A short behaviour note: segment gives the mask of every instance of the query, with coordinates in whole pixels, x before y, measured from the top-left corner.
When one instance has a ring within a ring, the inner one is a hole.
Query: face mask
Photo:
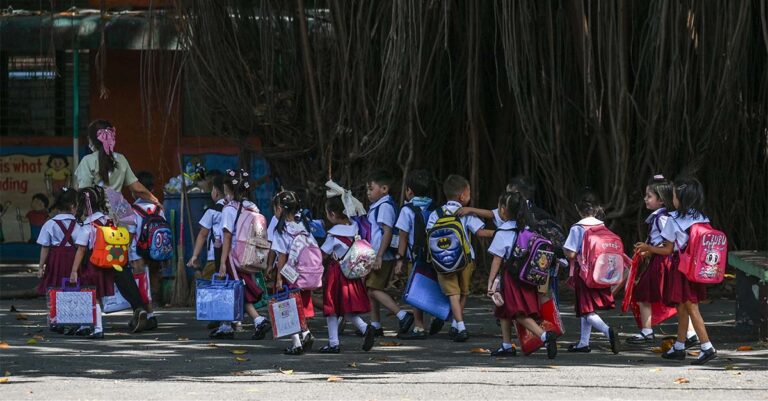
[[[96,152],[97,150],[94,145],[89,143],[89,146],[88,146],[91,152]]]

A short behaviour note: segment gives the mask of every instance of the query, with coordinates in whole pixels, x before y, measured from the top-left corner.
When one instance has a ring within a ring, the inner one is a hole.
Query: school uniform
[[[448,296],[455,295],[466,295],[470,294],[471,277],[475,267],[475,254],[469,236],[469,232],[475,233],[485,227],[485,223],[475,215],[467,215],[458,217],[463,226],[465,238],[469,242],[471,260],[465,268],[459,272],[447,274],[437,274],[438,281],[444,294]],[[445,213],[454,213],[463,206],[459,202],[453,201],[449,201],[442,207]],[[427,229],[430,229],[437,222],[438,218],[437,210],[431,213],[427,223]]]
[[[209,230],[209,235],[207,239],[207,250],[206,263],[203,269],[202,274],[203,278],[210,279],[220,266],[221,248],[223,233],[222,212],[217,210],[214,206],[206,210],[199,222],[200,226]],[[225,199],[221,199],[216,202],[216,205],[222,207],[226,205]]]
[[[634,299],[638,302],[650,303],[661,302],[664,282],[664,277],[668,274],[671,258],[667,256],[652,254],[645,270],[641,273],[637,283],[634,288]],[[660,208],[653,212],[645,221],[649,226],[649,233],[646,242],[654,247],[658,247],[663,243],[662,230],[670,217],[664,208]]]
[[[82,227],[77,232],[75,239],[75,245],[87,247],[88,252],[86,252],[84,260],[78,274],[82,285],[95,287],[97,298],[114,295],[114,278],[115,270],[96,267],[90,261],[90,255],[94,245],[96,233],[96,228],[92,225],[95,223],[101,225],[107,224],[108,218],[102,212],[96,212],[84,220]]]
[[[367,216],[369,222],[371,226],[371,244],[374,250],[378,253],[380,248],[383,246],[387,248],[383,256],[380,270],[372,270],[366,277],[365,283],[368,288],[384,291],[387,288],[392,275],[395,262],[394,252],[389,249],[390,244],[382,244],[383,230],[381,225],[385,225],[394,228],[396,221],[396,212],[392,204],[392,199],[390,195],[385,195],[370,206]]]
[[[689,237],[688,230],[694,223],[708,223],[709,219],[702,214],[695,218],[690,215],[683,217],[679,217],[679,213],[672,212],[669,220],[662,230],[661,236],[667,241],[674,243],[674,251],[668,273],[664,282],[664,288],[662,296],[664,304],[673,306],[684,302],[699,303],[707,298],[706,286],[703,284],[690,282],[685,275],[678,270],[679,258],[679,253],[686,248]]]
[[[576,296],[575,307],[576,316],[580,317],[594,312],[598,310],[609,310],[615,308],[615,303],[613,295],[610,288],[591,288],[587,286],[585,282],[578,273],[580,266],[577,257],[574,262],[576,266],[572,280]],[[581,220],[571,227],[569,234],[563,247],[567,250],[579,254],[581,253],[583,238],[585,231],[585,226],[590,226],[603,225],[604,222],[593,217],[589,217]]]
[[[252,303],[258,302],[262,297],[263,293],[261,289],[257,284],[250,273],[236,267],[232,265],[231,258],[228,257],[226,261],[226,272],[231,278],[242,279],[245,285],[245,295],[244,293],[245,302]],[[234,246],[235,230],[237,214],[240,203],[233,200],[225,206],[222,212],[222,231],[232,233],[232,245],[230,248],[230,254]],[[247,209],[259,212],[258,207],[252,202],[245,200],[243,203],[243,209]]]
[[[371,306],[366,290],[364,279],[348,279],[342,273],[339,261],[345,256],[355,237],[358,233],[358,226],[354,223],[347,225],[336,225],[327,231],[327,237],[321,248],[322,253],[330,256],[327,262],[323,280],[324,284],[323,299],[323,316],[343,316],[347,314],[360,314],[370,312]]]
[[[45,264],[45,271],[37,288],[38,294],[42,295],[46,294],[48,287],[59,287],[63,278],[69,278],[71,273],[77,248],[74,239],[80,227],[75,217],[71,214],[65,213],[61,213],[44,223],[36,242],[43,247],[50,247]]]
[[[406,248],[406,252],[405,256],[406,260],[412,263],[414,259],[411,250],[415,241],[415,217],[414,210],[407,206],[413,204],[413,200],[408,200],[401,209],[394,227],[402,232],[408,232],[408,245]],[[431,199],[428,203],[417,206],[422,212],[422,217],[424,211],[426,211],[431,204]],[[426,235],[425,231],[424,233],[420,233],[420,235]],[[427,222],[424,222],[425,228]]]
[[[271,248],[277,255],[287,255],[290,253],[291,245],[295,236],[301,232],[307,230],[302,223],[292,222],[287,222],[282,232],[275,230],[272,242],[271,243]],[[310,318],[315,316],[312,298],[312,290],[301,290],[302,307],[305,318]],[[294,284],[288,283],[289,288],[292,289],[298,288]]]
[[[520,281],[518,272],[520,260],[514,253],[515,246],[518,234],[516,221],[511,220],[502,223],[496,231],[488,252],[494,256],[502,258],[501,277],[501,294],[505,304],[500,307],[495,307],[494,314],[499,319],[512,320],[519,316],[536,318],[539,314],[539,304],[537,287]]]

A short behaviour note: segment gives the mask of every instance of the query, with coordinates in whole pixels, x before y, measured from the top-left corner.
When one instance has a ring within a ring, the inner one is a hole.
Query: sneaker
[[[216,339],[230,339],[234,338],[234,330],[230,327],[223,326],[219,326],[219,327],[215,329],[209,333],[209,338]]]
[[[433,318],[432,322],[431,322],[429,331],[429,335],[434,335],[440,332],[442,329],[445,323],[445,321],[441,319],[435,318]]]
[[[568,352],[577,353],[590,353],[592,348],[588,345],[582,347],[578,347],[578,344],[570,344],[568,348]]]
[[[88,339],[102,339],[104,338],[104,334],[103,331],[97,331],[99,332],[94,332],[87,336],[85,337]]]
[[[449,330],[448,335],[449,339],[454,340],[458,332],[458,329],[454,327],[451,327]]]
[[[546,340],[544,343],[546,347],[548,359],[553,359],[557,356],[557,351],[556,336],[554,332],[548,331],[546,334]]]
[[[468,340],[469,339],[469,335],[467,330],[466,329],[464,330],[458,331],[456,335],[453,339],[454,342],[464,342]]]
[[[146,326],[144,330],[144,331],[148,331],[156,329],[158,326],[158,321],[157,319],[154,315],[153,317],[147,319]]]
[[[135,324],[132,330],[132,333],[137,333],[142,331],[146,329],[147,316],[147,312],[142,309],[134,310],[134,318]]]
[[[340,352],[340,346],[338,345],[334,346],[326,345],[324,346],[318,350],[319,353],[332,354],[339,354]]]
[[[618,338],[613,328],[609,328],[609,340],[611,348],[611,350],[614,354],[618,354],[620,350],[620,343]]]
[[[369,324],[366,329],[366,330],[364,334],[364,340],[362,345],[362,349],[367,352],[368,351],[373,347],[376,328],[375,330],[374,327]]]
[[[83,326],[78,328],[73,332],[74,335],[81,336],[89,336],[93,333],[93,329],[87,326]]]
[[[272,328],[271,324],[269,320],[264,320],[262,323],[256,326],[255,331],[251,338],[251,339],[256,340],[260,340],[264,339],[266,335]]]
[[[685,340],[685,348],[686,350],[693,347],[701,345],[699,339],[697,335],[695,335]]]
[[[285,349],[284,352],[285,355],[300,355],[304,354],[304,349],[300,346],[296,347],[290,347]]]
[[[396,336],[400,339],[407,340],[422,340],[427,338],[427,333],[423,330],[419,330],[421,331],[412,331],[408,333],[403,334],[399,334]]]
[[[517,352],[518,351],[514,348],[516,347],[505,348],[501,346],[496,350],[491,352],[489,356],[496,357],[512,357],[516,356]]]
[[[699,355],[697,359],[691,362],[691,365],[702,365],[716,358],[717,358],[717,350],[713,347],[707,350],[701,350]]]
[[[673,348],[668,351],[664,353],[660,354],[663,359],[674,360],[684,360],[685,358],[685,350],[677,350]]]
[[[404,334],[408,332],[411,328],[414,322],[414,316],[412,312],[406,312],[406,314],[404,318],[399,321],[399,329],[398,333],[400,334]]]
[[[641,331],[641,333],[627,339],[625,342],[630,345],[643,346],[647,346],[652,345],[655,341],[655,335],[656,334],[652,333],[648,335],[644,335]]]
[[[315,340],[315,338],[311,332],[310,332],[305,336],[304,336],[301,342],[302,342],[302,348],[307,352],[311,351]]]

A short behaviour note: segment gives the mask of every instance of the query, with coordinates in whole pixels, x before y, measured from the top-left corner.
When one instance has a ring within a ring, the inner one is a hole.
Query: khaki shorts
[[[205,263],[205,265],[202,271],[202,277],[207,280],[211,279],[214,273],[218,272],[218,267],[214,261],[210,261]]]
[[[443,292],[446,296],[459,295],[467,295],[470,293],[471,277],[475,267],[474,262],[470,262],[464,269],[456,273],[444,274],[438,273],[437,275],[438,281]]]
[[[394,269],[395,261],[383,261],[380,270],[372,270],[367,276],[365,280],[366,287],[370,289],[380,290],[384,291],[389,285],[390,280]]]

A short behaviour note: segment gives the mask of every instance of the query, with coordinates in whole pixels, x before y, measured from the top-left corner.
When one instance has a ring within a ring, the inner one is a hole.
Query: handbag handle
[[[68,277],[66,277],[61,279],[61,290],[66,291],[70,291],[79,292],[81,289],[81,283],[79,277],[75,284],[75,286],[69,286],[67,285],[72,283],[71,282]]]
[[[277,291],[269,298],[273,298],[277,301],[281,301],[285,300],[289,298],[291,293],[299,291],[297,290],[291,290],[287,285],[283,285],[283,291]]]
[[[216,276],[221,277],[218,273],[214,273],[211,277],[210,284],[213,285],[221,285],[225,286],[227,285],[229,280],[229,276],[228,274],[224,274],[223,276],[223,280],[219,280],[217,284]],[[223,282],[223,283],[220,282],[224,281]]]

